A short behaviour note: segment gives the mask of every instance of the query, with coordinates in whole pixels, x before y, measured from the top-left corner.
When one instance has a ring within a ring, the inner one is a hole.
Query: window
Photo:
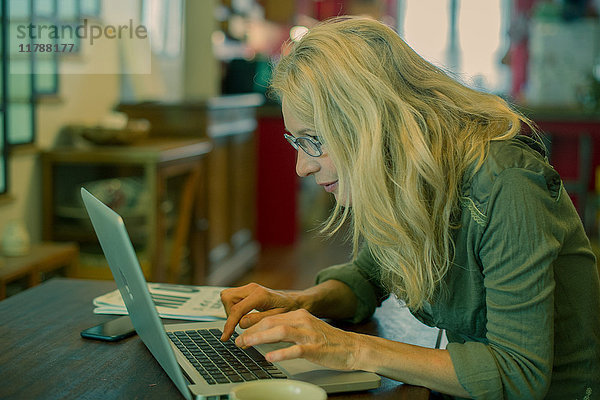
[[[45,95],[56,94],[58,91],[58,52],[33,52],[33,91],[34,95]],[[48,26],[57,25],[58,5],[55,0],[33,0],[33,8],[31,21],[36,26]],[[47,33],[33,40],[33,42],[39,45],[46,44],[58,45],[57,39],[52,37]]]
[[[500,63],[509,46],[508,29],[511,0],[399,0],[399,32],[411,47],[429,61],[455,73],[469,86],[497,93],[508,93],[510,75],[507,67]]]
[[[57,93],[59,72],[58,67],[60,52],[54,51],[35,51],[35,46],[56,44],[57,37],[52,37],[49,28],[33,33],[30,29],[43,25],[47,27],[68,24],[79,24],[82,15],[86,17],[100,17],[100,0],[0,0],[0,54],[1,58],[0,67],[0,193],[6,193],[8,188],[7,159],[9,146],[33,143],[35,139],[35,104],[37,96]]]
[[[5,66],[7,75],[4,110],[6,144],[13,145],[33,143],[35,135],[33,92],[33,53],[30,49],[34,41],[27,38],[21,39],[20,29],[26,27],[32,23],[33,5],[33,0],[28,1],[16,0],[3,0],[7,9],[5,9],[8,20],[8,33],[5,51],[7,58]]]
[[[171,57],[175,57],[179,55],[181,50],[181,43],[183,19],[183,0],[143,0],[142,7],[142,23],[147,27],[151,41],[152,51],[156,54]]]
[[[7,15],[7,5],[6,0],[0,0],[0,194],[6,193],[7,189],[7,157],[6,134],[6,126],[7,122],[5,116],[6,98],[7,66],[7,53],[6,49],[7,35],[7,25],[8,20]]]

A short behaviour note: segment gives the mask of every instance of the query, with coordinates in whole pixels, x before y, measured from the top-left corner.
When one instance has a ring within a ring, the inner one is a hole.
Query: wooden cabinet
[[[191,222],[207,220],[204,196],[206,176],[206,157],[212,147],[208,140],[185,138],[152,138],[142,142],[127,146],[97,146],[80,149],[68,147],[56,149],[43,153],[44,213],[43,235],[45,240],[69,240],[79,242],[81,249],[78,277],[111,279],[111,274],[105,263],[79,195],[79,189],[83,186],[107,187],[113,180],[116,185],[129,185],[129,190],[122,190],[111,205],[121,213],[139,257],[141,266],[148,279],[155,281],[186,282],[202,282],[206,273],[206,233],[201,224]],[[188,271],[185,267],[184,258],[188,259]],[[128,207],[122,203],[133,203]]]
[[[227,132],[212,136],[214,149],[209,158],[208,192],[209,228],[209,272],[207,278],[208,283],[218,285],[227,285],[253,265],[258,255],[259,247],[255,239],[256,190],[255,151],[254,130],[242,132]]]
[[[255,94],[216,97],[203,102],[183,103],[156,103],[120,104],[118,110],[127,113],[130,118],[146,118],[152,125],[150,136],[207,138],[213,146],[206,160],[206,183],[197,199],[205,202],[206,212],[206,220],[195,220],[194,225],[206,227],[206,238],[207,258],[204,279],[194,281],[199,284],[229,285],[255,264],[260,249],[255,238],[256,194],[256,110],[263,102],[263,96]]]

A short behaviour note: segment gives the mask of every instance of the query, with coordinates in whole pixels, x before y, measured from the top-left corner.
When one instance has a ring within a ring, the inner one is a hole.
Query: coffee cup
[[[235,387],[229,394],[229,400],[325,400],[327,396],[326,392],[320,387],[310,383],[287,379],[274,379],[270,380],[260,380],[243,383]]]

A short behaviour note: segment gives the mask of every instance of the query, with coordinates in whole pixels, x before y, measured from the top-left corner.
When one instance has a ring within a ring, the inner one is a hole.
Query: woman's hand
[[[298,294],[293,292],[276,291],[251,282],[250,284],[237,288],[226,289],[221,292],[221,299],[228,317],[223,330],[222,341],[228,340],[234,332],[235,326],[239,323],[240,327],[245,329],[252,326],[266,317],[290,311],[296,310],[302,307]],[[257,310],[260,312],[250,313],[253,310]]]
[[[236,339],[236,344],[241,347],[253,346],[266,343],[288,342],[294,344],[289,347],[267,353],[265,356],[268,361],[274,362],[298,358],[303,358],[329,368],[348,370],[354,369],[358,355],[361,339],[361,335],[335,328],[314,316],[304,309],[300,309],[292,312],[283,313],[265,318],[248,329]]]
[[[328,368],[343,370],[362,370],[372,372],[410,384],[427,387],[434,390],[466,398],[471,397],[459,382],[448,350],[426,348],[393,341],[387,339],[345,331],[333,327],[303,309],[298,310],[267,317],[246,330],[236,338],[236,344],[241,347],[253,346],[266,343],[289,342],[291,346],[269,352],[264,356],[269,362],[276,362],[298,358],[303,358]]]

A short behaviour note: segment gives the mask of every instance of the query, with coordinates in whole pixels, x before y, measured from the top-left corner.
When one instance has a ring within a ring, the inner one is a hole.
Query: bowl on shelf
[[[89,141],[97,145],[126,145],[135,143],[148,137],[150,129],[150,123],[144,119],[136,119],[132,120],[129,120],[124,128],[119,129],[106,127],[102,126],[84,127],[83,126],[75,128],[79,135]]]

